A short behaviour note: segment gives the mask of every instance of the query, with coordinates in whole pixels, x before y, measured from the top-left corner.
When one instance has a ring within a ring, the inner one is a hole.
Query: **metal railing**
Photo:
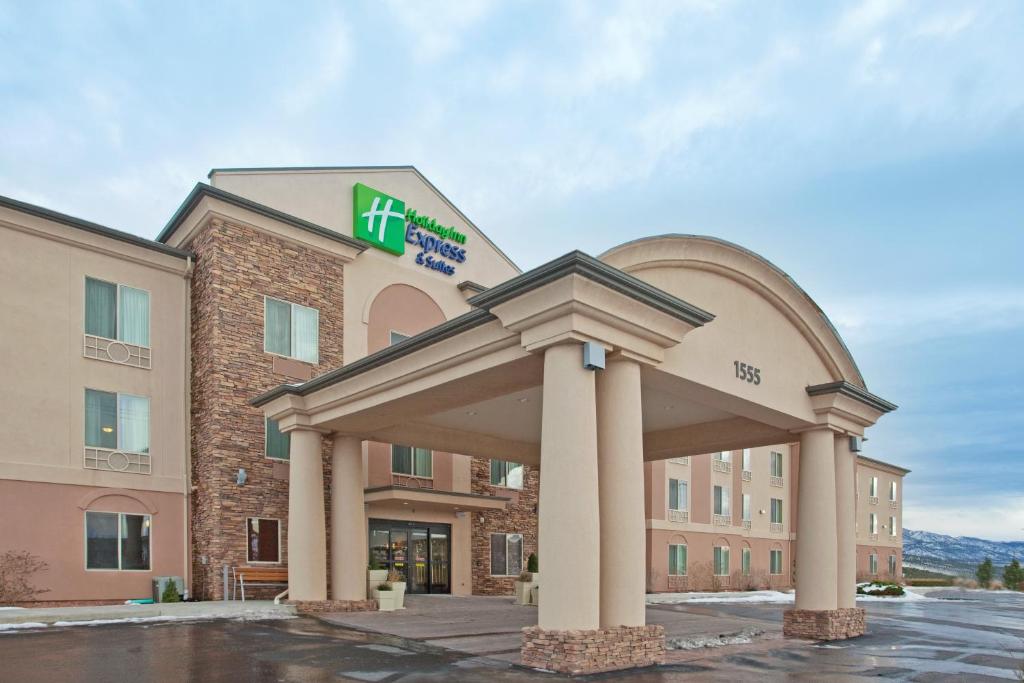
[[[741,479],[744,481],[751,481],[752,479],[752,472],[748,470],[742,470],[741,473]]]
[[[783,488],[784,486],[784,478],[779,476],[770,476],[770,486],[774,487]]]
[[[85,447],[83,467],[89,469],[141,474],[151,474],[151,458],[150,454],[91,447]]]
[[[771,522],[769,525],[769,531],[772,533],[783,533],[783,524],[781,523]]]
[[[878,497],[876,496],[869,496],[869,504],[874,505],[878,505],[879,501]]]
[[[88,334],[84,334],[83,344],[83,357],[150,370],[152,359],[152,350],[148,347],[128,343]]]
[[[712,461],[713,471],[724,473],[731,473],[732,469],[730,462],[714,459]]]
[[[688,466],[689,464],[689,456],[682,456],[684,457],[670,458],[670,462],[681,465]]]
[[[713,517],[713,525],[720,526],[727,526],[731,525],[731,515],[724,515],[714,514]]]
[[[434,489],[434,483],[432,478],[421,477],[396,473],[392,473],[392,486],[419,489]]]

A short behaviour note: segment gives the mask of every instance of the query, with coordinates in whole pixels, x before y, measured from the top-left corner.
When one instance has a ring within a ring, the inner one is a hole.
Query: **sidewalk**
[[[218,601],[137,605],[119,605],[37,608],[12,608],[0,607],[0,631],[24,628],[39,628],[49,626],[92,625],[130,621],[158,621],[220,619],[258,620],[263,619],[288,618],[295,616],[295,608],[289,605],[276,605],[271,601],[250,600],[245,602],[237,601]]]

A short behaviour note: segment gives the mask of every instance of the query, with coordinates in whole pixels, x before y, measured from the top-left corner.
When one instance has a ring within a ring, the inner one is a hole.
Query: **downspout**
[[[194,267],[191,254],[186,257],[185,284],[185,309],[184,313],[185,327],[184,399],[185,472],[183,477],[184,485],[184,568],[183,577],[190,597],[195,597],[192,582],[191,505],[192,494],[191,445],[191,358],[192,351],[191,338],[191,283]]]

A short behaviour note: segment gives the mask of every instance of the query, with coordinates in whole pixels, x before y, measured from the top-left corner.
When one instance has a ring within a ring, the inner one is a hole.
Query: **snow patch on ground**
[[[8,606],[0,606],[0,611],[9,610],[19,610],[26,609],[22,607]]]
[[[25,622],[23,623],[0,623],[0,633],[21,629],[44,628],[48,625],[40,622]]]
[[[727,592],[711,593],[705,592],[652,594],[646,596],[647,604],[687,604],[739,603],[750,604],[790,604],[794,602],[795,594],[776,591],[748,591],[744,592]],[[908,590],[903,597],[889,597],[857,595],[857,601],[886,601],[891,602],[927,600],[932,598]]]
[[[666,638],[666,648],[672,650],[687,650],[722,647],[728,645],[747,644],[751,643],[759,636],[763,635],[764,631],[756,629],[747,629],[736,633],[713,636],[701,636],[690,638]]]

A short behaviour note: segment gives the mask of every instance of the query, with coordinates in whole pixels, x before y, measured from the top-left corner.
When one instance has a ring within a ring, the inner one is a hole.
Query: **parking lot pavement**
[[[187,681],[321,682],[332,681],[541,681],[564,680],[552,675],[520,669],[499,658],[437,647],[430,632],[404,637],[361,631],[310,618],[253,622],[226,620],[182,623],[63,627],[0,634],[0,681],[170,682]],[[595,676],[588,680],[657,683],[693,681],[863,681],[880,678],[920,682],[1015,680],[1015,672],[1024,660],[1024,595],[987,595],[971,599],[868,604],[869,635],[849,641],[825,644],[781,640],[774,631],[748,644],[671,652],[669,665],[645,670]],[[691,619],[709,618],[751,625],[780,624],[783,606],[718,604],[697,606],[670,606]]]

